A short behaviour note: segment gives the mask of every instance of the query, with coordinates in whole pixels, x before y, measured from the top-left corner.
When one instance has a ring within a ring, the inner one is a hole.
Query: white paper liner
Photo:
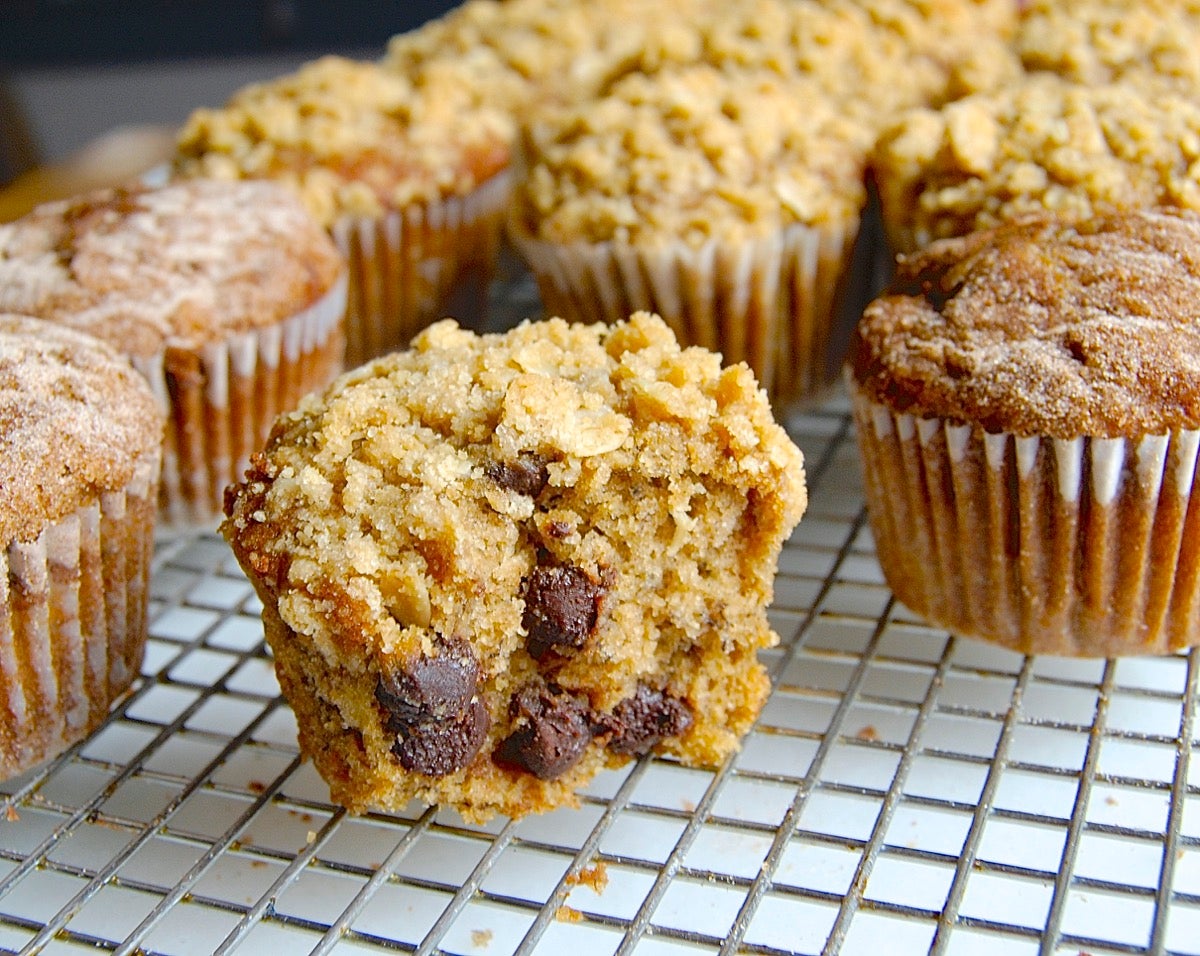
[[[870,519],[882,570],[897,597],[914,611],[955,633],[992,640],[1022,652],[1100,657],[1169,652],[1200,643],[1200,495],[1192,498],[1200,431],[1182,430],[1135,439],[1078,438],[1069,440],[984,433],[982,428],[894,413],[870,400],[850,381]]]
[[[107,493],[45,529],[31,542],[10,542],[0,556],[4,612],[0,619],[0,778],[11,777],[49,759],[96,728],[139,671],[146,640],[146,613],[159,475],[159,453],[157,449],[136,464],[133,478],[124,490]]]
[[[855,217],[849,221],[815,226],[792,225],[773,236],[734,246],[713,238],[697,249],[679,241],[650,249],[612,242],[556,244],[536,239],[512,221],[510,235],[536,276],[547,314],[587,323],[621,321],[637,310],[655,311],[669,323],[683,345],[699,345],[721,352],[727,364],[746,361],[777,405],[810,400],[825,392],[836,380],[851,326],[862,309],[845,294],[860,221]]]
[[[221,514],[224,489],[242,477],[252,454],[261,448],[277,415],[294,407],[303,395],[324,385],[341,370],[347,278],[344,273],[324,296],[309,307],[275,324],[231,335],[194,351],[169,348],[149,358],[134,358],[134,364],[145,377],[168,414],[163,457],[160,509],[162,525],[181,526],[212,524]]]
[[[438,313],[456,285],[471,284],[479,299],[461,307],[480,311],[495,259],[505,209],[510,191],[511,174],[506,169],[487,180],[469,194],[427,203],[416,203],[378,217],[343,217],[334,223],[330,234],[349,263],[350,281],[346,321],[346,367],[354,367],[374,357],[406,346],[411,338],[430,322],[442,316]]]

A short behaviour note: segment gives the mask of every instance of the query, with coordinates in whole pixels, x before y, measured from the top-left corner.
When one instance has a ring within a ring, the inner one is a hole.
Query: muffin
[[[887,238],[896,252],[913,251],[932,241],[990,227],[1011,218],[1038,213],[1086,216],[1093,213],[1160,205],[1200,210],[1200,102],[1167,87],[1125,82],[1086,87],[1052,74],[1039,74],[994,93],[972,95],[937,110],[919,109],[907,113],[881,137],[872,161]]]
[[[865,476],[866,499],[880,564],[897,598],[937,626],[1027,653],[1102,656],[1171,652],[1200,642],[1200,512],[1192,501],[1200,429],[1200,328],[1194,319],[1200,295],[1200,217],[1188,211],[1144,209],[1082,219],[1036,218],[934,243],[924,252],[900,258],[895,286],[866,310],[852,343],[847,375]]]
[[[415,332],[437,316],[455,283],[472,279],[480,292],[486,286],[502,221],[513,120],[506,114],[479,105],[473,91],[451,76],[419,87],[375,64],[327,56],[289,75],[241,89],[223,108],[195,110],[180,134],[174,172],[182,177],[267,178],[283,182],[297,192],[320,223],[329,230],[348,261],[350,279],[346,326],[346,365],[351,366],[406,344]]]
[[[0,539],[5,545],[0,583],[6,608],[0,621],[0,778],[10,778],[54,756],[95,729],[138,674],[146,640],[146,612],[164,419],[148,385],[115,350],[84,334],[32,318],[0,313]]]
[[[683,343],[721,351],[728,363],[747,361],[775,402],[784,405],[816,396],[834,381],[844,353],[848,323],[837,324],[865,195],[859,133],[813,86],[766,72],[728,73],[703,65],[648,76],[632,73],[597,100],[543,114],[524,133],[508,233],[535,274],[547,312],[580,322],[616,321],[641,308],[661,314]]]
[[[660,318],[640,313],[611,326],[528,321],[507,333],[478,336],[445,319],[419,335],[411,347],[349,373],[281,419],[243,484],[230,492],[223,532],[262,598],[264,623],[281,686],[297,717],[301,747],[329,784],[333,798],[353,811],[402,808],[413,798],[454,808],[473,821],[501,813],[514,817],[566,805],[597,771],[652,751],[698,765],[715,766],[735,750],[765,701],[770,682],[755,652],[776,642],[767,619],[778,552],[806,505],[803,462],[745,365],[722,368],[718,356],[698,348],[681,349]]]
[[[173,525],[214,523],[220,513],[224,487],[241,475],[279,412],[292,407],[303,393],[326,384],[341,369],[346,268],[334,245],[294,196],[275,183],[198,181],[103,191],[39,206],[24,217],[0,228],[0,309],[23,312],[85,331],[106,341],[126,355],[145,376],[168,414],[162,481],[162,519]]]

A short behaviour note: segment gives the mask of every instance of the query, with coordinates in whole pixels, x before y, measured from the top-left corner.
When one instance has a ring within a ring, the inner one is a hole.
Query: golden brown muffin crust
[[[50,319],[101,337],[132,356],[151,356],[167,345],[190,349],[235,333],[271,325],[307,308],[329,291],[344,267],[331,240],[294,197],[278,185],[266,182],[225,182],[198,180],[171,184],[159,189],[141,188],[106,190],[42,205],[21,219],[0,227],[0,308]]]
[[[123,358],[102,342],[72,330],[24,316],[0,312],[0,543],[32,540],[48,524],[61,519],[101,493],[120,490],[130,482],[139,458],[155,452],[162,439],[163,419],[148,385]]]
[[[850,362],[855,377],[873,399],[893,410],[981,425],[989,431],[1068,438],[1084,435],[1106,437],[1159,434],[1171,429],[1200,427],[1200,328],[1195,315],[1200,297],[1200,217],[1193,213],[1147,210],[1072,222],[1054,219],[1025,220],[961,238],[942,241],[911,257],[901,257],[893,289],[868,307],[853,339]]]

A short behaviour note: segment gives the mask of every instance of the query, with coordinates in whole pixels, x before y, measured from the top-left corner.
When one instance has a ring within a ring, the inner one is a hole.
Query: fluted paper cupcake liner
[[[510,174],[506,171],[491,178],[468,194],[429,203],[416,203],[378,217],[344,217],[333,224],[332,237],[348,261],[350,280],[346,319],[346,367],[354,367],[374,357],[406,346],[413,335],[440,316],[439,312],[456,283],[470,283],[478,301],[460,307],[482,312],[510,189]]]
[[[183,526],[211,523],[221,515],[225,487],[242,478],[251,456],[262,446],[277,415],[294,407],[303,395],[326,384],[341,368],[344,340],[342,332],[347,280],[344,274],[331,290],[309,308],[272,325],[236,334],[193,351],[171,348],[150,358],[133,360],[168,411],[163,460],[160,512],[164,525]]]
[[[589,323],[620,321],[639,309],[658,313],[672,326],[681,343],[720,351],[727,363],[746,361],[776,404],[813,400],[836,382],[857,305],[844,295],[860,221],[856,219],[815,227],[793,225],[772,236],[735,245],[714,239],[696,248],[677,241],[660,247],[642,248],[616,242],[558,244],[538,240],[513,227],[512,238],[536,276],[547,314]]]
[[[52,757],[93,731],[139,672],[146,641],[146,613],[159,473],[158,452],[140,461],[126,490],[102,494],[97,500],[44,529],[34,541],[10,542],[0,557],[5,569],[0,578],[5,610],[0,623],[0,778],[12,777]]]
[[[914,611],[951,632],[991,640],[1021,652],[1101,657],[1169,652],[1200,643],[1200,496],[1193,496],[1200,431],[1180,430],[1135,439],[1082,437],[1069,440],[984,432],[980,427],[892,412],[867,398],[851,383],[857,434],[862,455],[868,510],[880,564],[896,596]]]

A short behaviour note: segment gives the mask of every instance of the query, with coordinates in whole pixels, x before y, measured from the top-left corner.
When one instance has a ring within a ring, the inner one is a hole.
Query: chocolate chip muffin
[[[1196,213],[1146,210],[1080,220],[1038,218],[935,243],[926,252],[901,258],[894,288],[867,309],[852,344],[849,375],[872,529],[884,575],[900,600],[941,627],[1028,653],[1104,656],[1169,652],[1200,643],[1200,513],[1193,495],[1200,430],[1200,335],[1195,306],[1200,296],[1200,217]]]
[[[524,324],[507,334],[476,336],[446,319],[423,332],[410,348],[350,373],[282,418],[242,484],[230,492],[223,531],[263,599],[264,623],[282,687],[297,716],[301,745],[330,785],[333,797],[353,811],[400,808],[413,798],[454,807],[469,819],[542,811],[573,802],[573,793],[600,769],[652,751],[700,765],[717,764],[735,749],[765,700],[769,682],[755,652],[777,640],[766,619],[779,549],[807,504],[802,456],[775,420],[750,370],[700,348],[682,349],[660,318],[638,314],[614,325],[572,325],[558,319]]]

